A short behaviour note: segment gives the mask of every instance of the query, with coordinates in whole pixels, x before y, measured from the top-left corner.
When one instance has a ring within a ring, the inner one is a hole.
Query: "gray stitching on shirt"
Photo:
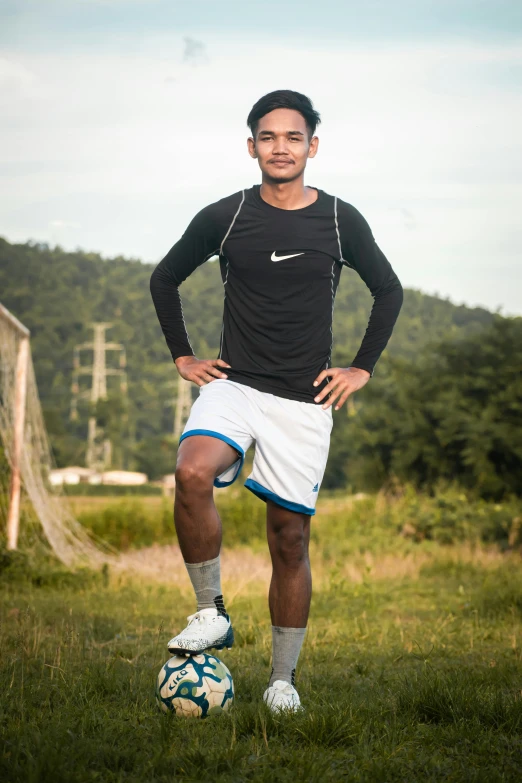
[[[334,200],[334,215],[336,232],[339,250],[339,262],[341,265],[343,264],[350,268],[353,268],[349,262],[345,260],[343,256],[339,229],[338,220],[337,198],[335,195]]]
[[[220,246],[220,256],[222,253],[224,244],[228,237],[232,229],[241,209],[243,204],[245,200],[245,192],[246,191],[242,190],[242,198],[238,208],[235,214],[223,240]]]
[[[329,356],[325,369],[328,369],[329,364],[331,363],[331,359],[333,348],[333,323],[334,311],[335,297],[334,284],[335,260],[332,262],[331,275],[331,287],[332,299],[331,322],[330,330],[331,332],[331,342]]]
[[[339,251],[339,260],[341,263],[344,262],[342,251],[342,249],[339,229],[338,222],[337,199],[336,195],[334,198],[334,215],[336,231],[338,243]]]
[[[245,199],[245,191],[242,189],[242,199],[225,236],[221,244],[219,252],[220,257],[223,253],[223,247],[230,233],[239,214]],[[224,296],[223,309],[225,304],[226,294],[226,285],[228,281],[229,265],[228,259],[226,259],[226,269],[225,278],[223,282],[224,290]],[[220,338],[220,346],[218,358],[221,358],[222,354],[224,330],[224,308],[223,310],[223,316],[221,333]]]

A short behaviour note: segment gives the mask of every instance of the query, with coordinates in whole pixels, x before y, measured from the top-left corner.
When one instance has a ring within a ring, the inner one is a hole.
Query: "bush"
[[[521,546],[522,542],[522,530],[520,525],[521,501],[517,499],[506,500],[502,503],[493,503],[472,497],[457,486],[449,487],[438,487],[431,496],[420,493],[410,486],[405,491],[403,496],[390,503],[386,513],[395,523],[396,528],[406,537],[412,538],[417,541],[430,540],[443,544],[451,544],[461,541],[480,541],[486,543],[497,543],[504,548]]]
[[[78,521],[100,538],[121,551],[139,547],[150,546],[155,543],[170,544],[176,540],[174,526],[172,518],[172,503],[165,498],[159,509],[155,506],[151,507],[137,500],[123,500],[119,503],[113,503],[99,510],[94,507],[78,514]]]
[[[163,491],[161,487],[155,486],[148,484],[137,486],[100,485],[80,484],[74,485],[63,485],[64,494],[71,497],[80,496],[95,497],[132,496],[161,496]]]
[[[504,548],[522,548],[522,501],[514,499],[501,503],[492,503],[469,496],[459,487],[440,487],[431,495],[417,492],[411,485],[387,493],[383,492],[356,500],[348,496],[327,499],[311,522],[311,539],[328,560],[358,550],[384,551],[396,548],[401,540],[404,546],[426,541],[444,545],[465,541],[497,544]],[[94,505],[78,514],[78,520],[95,534],[120,550],[160,544],[170,544],[176,541],[171,499],[164,498],[161,502],[131,499],[124,499],[98,509]],[[216,503],[223,522],[223,540],[226,547],[249,545],[266,546],[266,505],[242,487],[224,492],[216,491]]]

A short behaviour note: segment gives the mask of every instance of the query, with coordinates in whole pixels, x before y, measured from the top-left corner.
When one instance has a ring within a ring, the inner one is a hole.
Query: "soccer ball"
[[[227,710],[233,702],[234,694],[233,680],[230,671],[217,657],[205,653],[188,657],[175,656],[165,663],[158,675],[156,687],[156,701],[160,709],[164,712],[172,711],[180,717],[204,717]]]

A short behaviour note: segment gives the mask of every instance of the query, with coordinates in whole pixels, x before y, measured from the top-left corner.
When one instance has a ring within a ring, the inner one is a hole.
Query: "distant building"
[[[90,469],[78,466],[72,466],[64,468],[51,470],[49,474],[49,480],[52,486],[73,485],[90,482],[95,471]]]
[[[154,482],[156,486],[161,486],[163,493],[163,495],[168,496],[173,495],[174,493],[176,483],[175,478],[175,474],[173,473],[162,476],[157,482]]]
[[[171,473],[173,474],[168,474],[163,476],[160,480],[162,486],[168,489],[174,489],[176,484],[175,473]]]
[[[83,483],[87,483],[93,485],[130,486],[140,486],[148,483],[148,477],[144,473],[120,470],[108,471],[100,473],[92,469],[82,467],[73,466],[49,471],[49,479],[52,486],[71,485],[77,485]]]
[[[134,486],[144,485],[148,483],[148,479],[147,475],[143,473],[119,470],[114,470],[101,473],[101,483],[105,485]]]

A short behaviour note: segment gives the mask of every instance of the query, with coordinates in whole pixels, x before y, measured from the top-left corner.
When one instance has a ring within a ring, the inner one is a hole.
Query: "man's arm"
[[[157,315],[174,362],[178,357],[193,355],[184,320],[179,289],[180,284],[199,266],[218,252],[219,242],[214,224],[207,207],[195,216],[181,238],[170,250],[154,270],[150,279],[150,289]]]
[[[375,241],[371,229],[364,217],[352,206],[343,202],[338,202],[338,216],[340,240],[344,263],[355,270],[366,284],[372,294],[374,301],[367,328],[359,350],[350,366],[363,369],[373,375],[375,365],[388,342],[401,308],[403,300],[403,290],[400,282],[391,265]]]
[[[314,400],[323,403],[323,407],[328,409],[336,400],[335,409],[341,408],[348,396],[364,386],[373,374],[375,365],[387,344],[392,332],[403,302],[403,290],[400,282],[387,259],[376,243],[369,225],[362,215],[353,206],[338,200],[338,227],[343,263],[356,271],[366,284],[373,296],[374,302],[365,334],[358,352],[349,368],[330,368],[322,371],[315,380],[314,386],[318,385],[326,378],[330,379],[328,384]]]
[[[194,270],[208,259],[219,252],[221,238],[221,230],[215,218],[213,205],[204,209],[196,215],[181,238],[171,249],[154,270],[150,279],[150,290],[158,318],[169,349],[178,370],[183,377],[196,383],[201,386],[217,377],[222,378],[226,377],[216,366],[227,367],[226,363],[220,360],[198,360],[195,356],[186,330],[179,291],[179,286]]]

